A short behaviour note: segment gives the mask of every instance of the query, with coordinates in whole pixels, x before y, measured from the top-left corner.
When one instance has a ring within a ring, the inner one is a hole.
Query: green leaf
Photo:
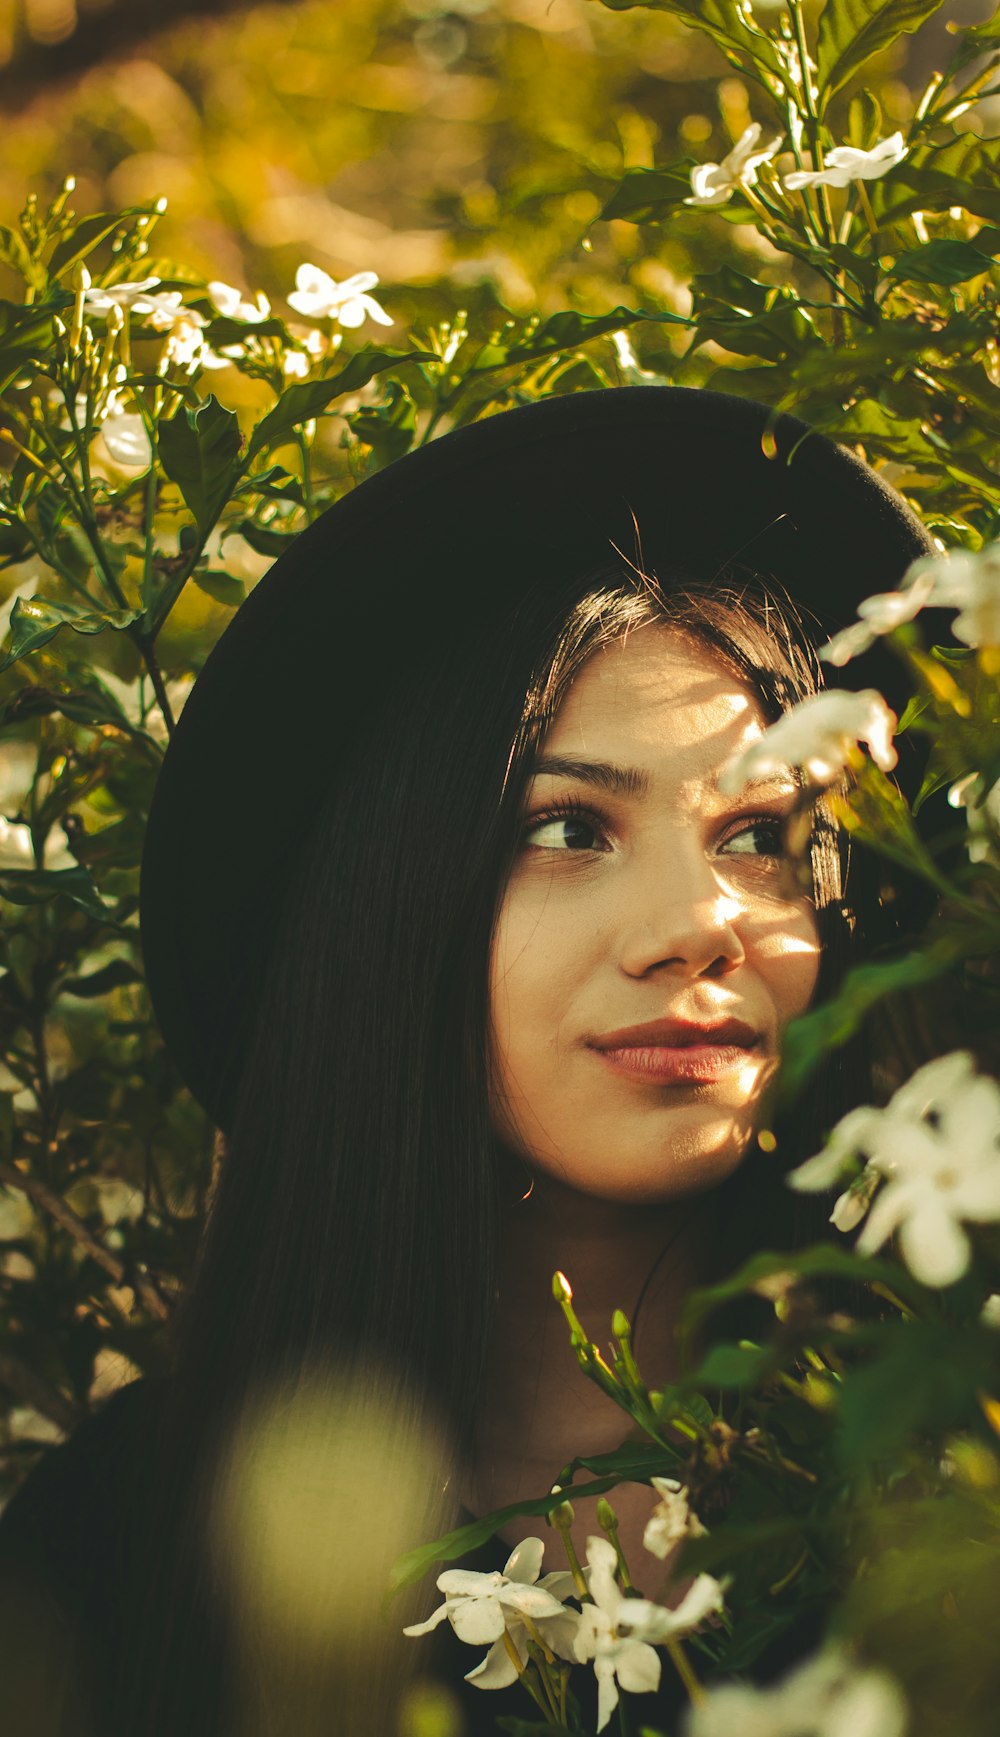
[[[821,115],[830,97],[872,58],[894,42],[901,34],[913,32],[940,7],[942,0],[828,0],[820,17],[816,56]]]
[[[399,381],[391,380],[387,383],[385,403],[375,406],[365,406],[347,417],[348,424],[355,436],[372,449],[372,457],[378,467],[382,468],[405,454],[412,445],[416,428],[416,405],[405,386]]]
[[[268,527],[262,526],[252,519],[244,518],[238,525],[236,529],[257,553],[276,558],[286,550],[295,539],[297,533],[276,531]]]
[[[885,1322],[879,1330],[876,1355],[863,1368],[851,1372],[840,1389],[838,1452],[847,1468],[902,1456],[916,1434],[931,1430],[937,1438],[948,1431],[975,1428],[981,1415],[977,1393],[991,1390],[996,1378],[991,1349],[982,1336],[937,1321]]]
[[[196,411],[182,405],[170,419],[160,423],[158,439],[159,457],[168,479],[176,484],[203,534],[212,526],[236,481],[241,437],[236,414],[223,408],[213,394]]]
[[[84,975],[65,979],[59,987],[59,993],[85,999],[90,999],[101,996],[120,986],[130,985],[143,981],[141,973],[127,960],[116,958],[103,967]]]
[[[259,322],[246,322],[226,316],[210,319],[203,331],[203,336],[211,348],[217,351],[233,346],[241,345],[251,338],[276,337],[288,342],[289,336],[285,323],[279,317],[273,316]]]
[[[887,175],[870,184],[870,198],[880,225],[885,227],[918,210],[938,211],[956,206],[1000,224],[1000,137],[983,138],[969,132],[917,148]]]
[[[61,870],[0,870],[0,897],[18,905],[34,905],[45,902],[61,893],[98,921],[117,930],[134,933],[115,919],[112,908],[106,905],[86,868],[80,864]]]
[[[36,597],[27,600],[20,598],[15,600],[10,619],[10,649],[0,661],[0,674],[27,654],[50,641],[65,625],[82,634],[94,634],[109,629],[121,631],[142,615],[141,609],[89,610],[74,603]]]
[[[960,959],[979,950],[981,938],[944,936],[926,948],[886,962],[870,961],[850,969],[833,1000],[791,1021],[784,1033],[779,1091],[782,1102],[793,1101],[827,1053],[841,1047],[859,1030],[873,1008],[886,996],[922,987],[953,969]]]
[[[320,380],[295,384],[284,391],[271,411],[258,423],[251,436],[247,456],[250,460],[264,448],[282,444],[295,428],[326,412],[338,397],[358,390],[373,378],[393,368],[421,361],[437,360],[433,353],[414,350],[407,352],[388,352],[365,347],[356,353],[337,375]]]
[[[663,168],[639,168],[628,172],[599,214],[601,219],[621,218],[637,223],[655,220],[680,203],[691,194],[690,172],[695,160],[689,159],[687,167],[679,165]]]
[[[58,300],[26,305],[0,301],[0,391],[4,390],[28,363],[37,365],[51,348],[54,336],[52,322],[54,315],[62,311],[67,298]]]
[[[390,1573],[383,1608],[403,1589],[421,1580],[437,1563],[454,1561],[485,1544],[511,1519],[529,1516],[546,1516],[566,1498],[566,1491],[558,1490],[544,1496],[513,1504],[469,1523],[432,1542],[418,1546],[397,1559]],[[606,1476],[572,1488],[573,1498],[595,1496],[615,1487],[620,1480],[616,1477]]]
[[[932,241],[898,257],[886,275],[893,279],[944,285],[953,285],[977,276],[990,269],[990,258],[973,243],[942,238]]]
[[[722,1343],[713,1346],[699,1368],[692,1376],[692,1381],[703,1388],[744,1389],[755,1387],[781,1362],[781,1354],[772,1346],[743,1345]]]
[[[870,151],[882,138],[883,113],[878,98],[870,90],[864,89],[851,98],[848,110],[846,141],[852,148]]]
[[[518,363],[540,360],[564,350],[577,348],[590,340],[644,321],[690,325],[691,321],[685,317],[671,313],[651,313],[619,307],[607,314],[594,316],[582,315],[570,310],[555,314],[506,344],[498,342],[487,344],[477,355],[472,373],[477,375]]]
[[[666,1475],[671,1469],[665,1462],[665,1451],[674,1461],[683,1457],[680,1449],[667,1449],[652,1441],[625,1441],[617,1449],[606,1453],[576,1456],[562,1468],[554,1481],[568,1497],[572,1495],[571,1485],[577,1472],[584,1469],[597,1477],[617,1477],[620,1481],[643,1482],[655,1475]],[[709,1409],[709,1422],[714,1421],[714,1413]],[[675,1405],[674,1411],[682,1409]]]
[[[687,1343],[707,1314],[778,1274],[790,1273],[802,1278],[838,1278],[851,1283],[866,1281],[888,1284],[905,1299],[909,1296],[916,1302],[922,1294],[912,1283],[903,1269],[886,1261],[858,1256],[850,1247],[831,1243],[820,1243],[794,1252],[763,1251],[752,1256],[735,1274],[713,1286],[697,1288],[689,1293],[681,1313],[681,1338]]]
[[[0,258],[14,269],[27,282],[33,284],[36,280],[36,268],[30,252],[21,234],[0,224]]]
[[[125,213],[99,213],[84,219],[58,243],[48,262],[49,277],[53,280],[63,275],[95,248],[102,240],[119,226]]]
[[[228,607],[237,607],[244,599],[246,595],[244,581],[223,571],[211,569],[207,570],[194,569],[190,577],[201,590],[218,602]]]
[[[730,60],[735,59],[743,71],[760,80],[757,67],[764,66],[788,88],[787,75],[769,34],[757,24],[749,5],[740,5],[738,0],[601,0],[609,10],[624,11],[640,4],[664,12],[711,39]]]

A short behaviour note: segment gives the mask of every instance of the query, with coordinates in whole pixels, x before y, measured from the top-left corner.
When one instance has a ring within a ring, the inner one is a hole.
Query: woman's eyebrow
[[[533,761],[531,771],[533,776],[546,775],[574,778],[616,795],[643,797],[648,794],[650,786],[649,775],[636,768],[624,768],[607,762],[582,760],[557,756],[541,756]],[[780,774],[771,774],[748,782],[739,794],[761,794],[767,789],[777,795],[794,794],[798,787]]]
[[[610,763],[549,756],[542,756],[534,761],[531,769],[533,775],[548,775],[575,778],[617,795],[642,796],[648,793],[649,779],[647,774],[637,769],[619,767]]]

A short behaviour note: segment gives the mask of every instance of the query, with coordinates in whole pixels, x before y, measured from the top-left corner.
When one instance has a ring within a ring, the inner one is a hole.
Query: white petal
[[[120,413],[109,417],[103,425],[101,433],[105,447],[115,463],[124,467],[139,469],[148,466],[151,460],[151,448],[149,438],[144,422],[138,414]]]
[[[359,327],[363,324],[365,317],[365,308],[361,298],[355,298],[336,306],[332,311],[334,316],[340,325],[350,329]]]
[[[974,1060],[968,1050],[956,1050],[935,1059],[919,1068],[894,1094],[890,1106],[894,1112],[900,1112],[916,1118],[963,1087],[974,1074]]]
[[[335,282],[330,275],[320,268],[308,262],[304,262],[297,268],[295,282],[297,290],[313,297],[321,296],[328,297],[332,295],[336,288]]]
[[[543,1637],[553,1652],[562,1658],[571,1662],[576,1662],[575,1640],[581,1620],[580,1613],[571,1609],[562,1609],[560,1616],[543,1619],[539,1625]]]
[[[520,1583],[533,1583],[537,1581],[544,1553],[544,1543],[539,1537],[529,1537],[519,1543],[509,1557],[503,1570],[503,1578]]]
[[[502,1576],[495,1571],[488,1573],[457,1569],[443,1571],[437,1578],[436,1586],[449,1597],[473,1597],[492,1596],[502,1584]]]
[[[468,1644],[482,1645],[491,1643],[502,1636],[505,1626],[503,1611],[495,1598],[485,1597],[460,1601],[449,1608],[449,1619],[458,1638]]]
[[[652,1692],[658,1688],[661,1674],[661,1660],[653,1647],[641,1642],[635,1642],[623,1646],[616,1660],[616,1673],[621,1687],[630,1693]]]
[[[906,1701],[897,1683],[884,1672],[866,1669],[858,1673],[833,1700],[824,1716],[823,1737],[903,1737],[908,1722]]]
[[[502,1637],[493,1644],[481,1663],[465,1674],[465,1680],[484,1690],[495,1690],[510,1686],[517,1680],[518,1674]],[[514,1636],[514,1643],[523,1664],[528,1660],[526,1647],[519,1636]]]
[[[362,296],[377,285],[379,280],[377,274],[369,271],[354,274],[336,285],[338,297],[344,299],[351,299]]]
[[[695,1628],[710,1614],[722,1609],[724,1598],[722,1587],[718,1580],[706,1573],[698,1574],[682,1601],[671,1613],[676,1627],[688,1630]]]
[[[547,1573],[539,1580],[538,1585],[562,1603],[568,1598],[576,1595],[576,1586],[574,1578],[571,1572],[567,1570],[558,1570]]]
[[[598,1734],[606,1727],[619,1700],[618,1690],[614,1680],[614,1666],[597,1661],[594,1666],[598,1682],[598,1717],[597,1730]]]
[[[520,1612],[534,1619],[559,1616],[563,1613],[563,1607],[558,1600],[539,1586],[511,1582],[501,1587],[496,1596],[500,1604],[506,1609]]]
[[[375,299],[366,295],[359,299],[369,318],[384,326],[391,326],[395,323]]]
[[[934,1287],[948,1286],[958,1280],[967,1269],[970,1252],[968,1239],[957,1222],[939,1207],[928,1205],[906,1219],[899,1229],[900,1248],[910,1270],[921,1282]]]
[[[926,1192],[913,1184],[895,1181],[890,1181],[876,1198],[855,1247],[859,1254],[867,1256],[875,1253],[896,1230],[902,1220],[906,1218]]]
[[[1000,1220],[1000,1151],[989,1162],[963,1176],[951,1196],[953,1209],[959,1217],[973,1222],[990,1223]]]
[[[578,1661],[585,1662],[594,1657],[599,1647],[606,1642],[610,1634],[610,1618],[596,1606],[590,1603],[585,1603],[576,1630],[573,1643],[574,1653]]]
[[[609,1616],[613,1616],[623,1599],[616,1582],[617,1555],[609,1541],[602,1537],[589,1536],[587,1540],[587,1559],[591,1569],[590,1588],[591,1595],[596,1605]]]
[[[424,1622],[403,1627],[402,1633],[411,1636],[418,1636],[429,1632],[438,1626],[449,1614],[449,1604],[445,1602]]]
[[[855,656],[864,652],[875,640],[876,634],[866,622],[860,621],[850,625],[836,634],[820,648],[818,654],[821,660],[837,667],[843,667]]]

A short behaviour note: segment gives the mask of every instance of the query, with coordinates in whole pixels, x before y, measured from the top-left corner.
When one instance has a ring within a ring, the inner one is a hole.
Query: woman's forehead
[[[542,744],[545,754],[610,752],[614,747],[682,752],[706,764],[735,752],[740,743],[760,735],[767,723],[759,695],[718,650],[689,633],[658,623],[649,623],[593,653],[570,684]]]

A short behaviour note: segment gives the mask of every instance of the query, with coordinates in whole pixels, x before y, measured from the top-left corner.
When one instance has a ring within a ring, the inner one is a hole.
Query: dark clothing
[[[39,1737],[147,1737],[130,1722],[130,1687],[141,1670],[142,1624],[163,1621],[156,1609],[157,1575],[168,1541],[157,1538],[153,1487],[164,1438],[169,1383],[142,1379],[123,1389],[80,1425],[69,1441],[48,1451],[0,1516],[0,1680],[12,1730]],[[156,1687],[155,1737],[219,1737],[228,1732],[226,1640],[218,1614],[204,1613],[185,1642],[186,1670]],[[461,1644],[446,1621],[431,1634],[408,1642],[418,1651],[418,1669],[450,1686],[460,1704],[467,1737],[497,1737],[497,1717],[541,1718],[523,1687],[485,1692],[463,1682],[486,1650]],[[666,1660],[661,1695],[641,1698],[641,1722],[673,1733],[682,1698]],[[494,1540],[454,1565],[486,1572],[503,1567],[510,1547]],[[589,1695],[596,1709],[593,1673],[576,1667],[574,1687],[583,1707]],[[442,1602],[432,1576],[427,1576],[419,1621]],[[546,1569],[560,1565],[550,1549]]]

